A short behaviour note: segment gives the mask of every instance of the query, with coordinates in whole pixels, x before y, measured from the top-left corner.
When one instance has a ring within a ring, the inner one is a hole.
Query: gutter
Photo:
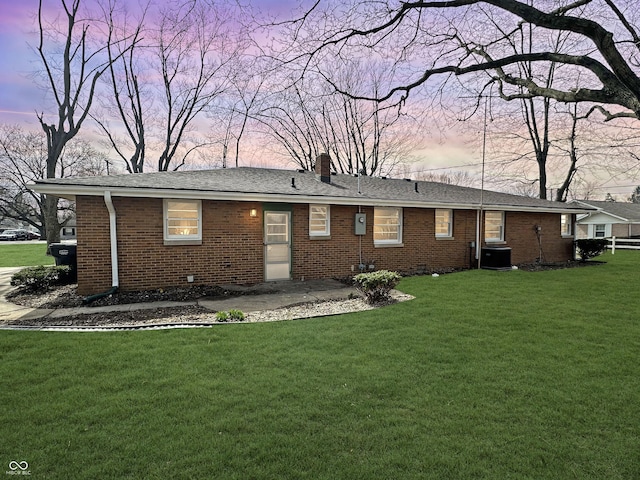
[[[484,199],[482,203],[476,202],[463,203],[459,202],[445,202],[386,198],[364,197],[309,195],[279,193],[231,192],[146,188],[89,186],[67,185],[45,184],[35,184],[29,188],[40,193],[50,194],[73,200],[77,195],[92,196],[113,195],[121,197],[191,199],[254,202],[334,204],[352,206],[372,206],[430,208],[445,208],[467,210],[502,210],[506,211],[578,214],[587,214],[595,210],[591,208],[575,208],[560,206],[555,207],[500,204],[487,203]]]
[[[110,191],[104,191],[104,198],[105,204],[109,213],[110,248],[110,252],[112,271],[112,287],[107,291],[85,297],[83,300],[83,304],[87,304],[99,299],[116,293],[119,287],[118,262],[117,234],[116,225],[116,212],[114,208]]]

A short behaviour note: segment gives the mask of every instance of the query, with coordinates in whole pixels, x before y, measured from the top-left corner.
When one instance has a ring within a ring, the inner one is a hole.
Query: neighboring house
[[[123,290],[154,289],[191,283],[216,285],[257,283],[275,280],[344,277],[358,273],[362,265],[407,272],[476,267],[481,253],[475,245],[511,247],[511,263],[529,263],[541,258],[551,263],[573,259],[573,227],[576,214],[587,213],[590,209],[562,203],[431,182],[330,174],[330,157],[321,154],[316,163],[316,172],[252,168],[168,172],[41,180],[32,187],[35,191],[76,200],[78,292],[87,296],[116,286]]]
[[[585,200],[581,201],[573,201],[572,204],[581,207],[592,208],[597,210],[582,215],[578,215],[577,220],[576,238],[609,238],[614,236],[622,238],[628,238],[640,236],[640,204],[617,202],[596,201]]]
[[[76,220],[73,218],[66,222],[64,226],[60,230],[60,240],[76,240]]]

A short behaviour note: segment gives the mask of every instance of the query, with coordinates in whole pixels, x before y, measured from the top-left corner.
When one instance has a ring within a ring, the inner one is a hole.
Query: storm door
[[[286,280],[290,279],[291,264],[291,234],[290,230],[291,218],[291,212],[285,211],[265,211],[264,216],[264,247],[265,269],[265,281],[282,280]]]

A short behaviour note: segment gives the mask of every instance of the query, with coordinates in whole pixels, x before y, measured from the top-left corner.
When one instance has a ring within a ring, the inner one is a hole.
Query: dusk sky
[[[34,38],[28,34],[33,28],[33,16],[37,10],[37,0],[26,0],[18,2],[11,0],[0,0],[0,123],[36,123],[35,112],[42,100],[42,93],[34,84],[29,75],[37,65],[33,62],[37,60],[28,44]]]
[[[35,112],[47,111],[45,92],[38,88],[31,75],[42,67],[34,48],[37,43],[36,17],[38,6],[38,0],[0,0],[0,123],[21,125],[27,128],[39,128]],[[455,170],[463,170],[473,175],[477,175],[482,156],[479,147],[473,147],[464,141],[463,135],[454,132],[443,138],[432,138],[426,150],[418,152],[420,159],[413,167],[416,171],[432,170],[439,174],[443,168],[451,167]],[[299,4],[299,0],[256,0],[260,8],[283,18],[294,15],[295,7]],[[245,164],[264,166],[270,162],[257,153],[253,159],[249,158]],[[61,9],[59,0],[52,0],[45,2],[50,8]],[[473,164],[477,167],[462,168],[467,164]],[[83,133],[91,133],[88,127]],[[611,193],[619,193],[614,188]],[[629,190],[626,185],[623,191]],[[616,184],[622,183],[617,179]],[[473,127],[464,125],[468,129]]]
[[[34,48],[37,44],[37,35],[36,18],[38,7],[38,0],[0,0],[0,123],[36,123],[35,112],[41,110],[44,94],[29,76],[42,67]],[[278,15],[286,14],[291,8],[297,4],[297,0],[260,0],[261,8]],[[59,1],[45,2],[45,6],[61,9]]]
[[[16,124],[38,128],[35,112],[45,111],[46,96],[30,76],[42,66],[34,49],[37,44],[36,16],[38,7],[38,0],[0,0],[0,123]],[[435,168],[449,165],[460,165],[466,162],[470,154],[467,148],[453,140],[449,143],[436,145],[430,151],[430,164]],[[294,15],[294,11],[300,2],[296,0],[260,0],[257,4],[262,10],[283,18]],[[44,4],[54,8],[61,8],[59,1],[49,1]]]

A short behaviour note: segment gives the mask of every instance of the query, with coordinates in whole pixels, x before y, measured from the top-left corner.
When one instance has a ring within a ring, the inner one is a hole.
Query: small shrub
[[[241,321],[245,321],[245,314],[241,311],[236,309],[232,309],[228,311],[220,311],[216,313],[216,319],[218,322]]]
[[[233,309],[229,310],[228,315],[230,321],[244,321],[245,319],[245,314],[241,311],[236,309]]]
[[[397,285],[401,278],[397,272],[393,272],[386,270],[380,270],[380,271],[368,273],[362,273],[354,276],[355,287],[364,294],[367,302],[373,304],[383,303],[390,300],[390,291]]]
[[[579,239],[575,241],[577,252],[581,259],[581,261],[586,261],[601,254],[606,250],[608,243],[608,239],[597,238],[599,239]]]
[[[72,283],[72,270],[70,266],[64,265],[59,266],[38,266],[25,268],[14,274],[11,279],[11,285],[16,286],[27,292],[45,292],[56,286]]]

